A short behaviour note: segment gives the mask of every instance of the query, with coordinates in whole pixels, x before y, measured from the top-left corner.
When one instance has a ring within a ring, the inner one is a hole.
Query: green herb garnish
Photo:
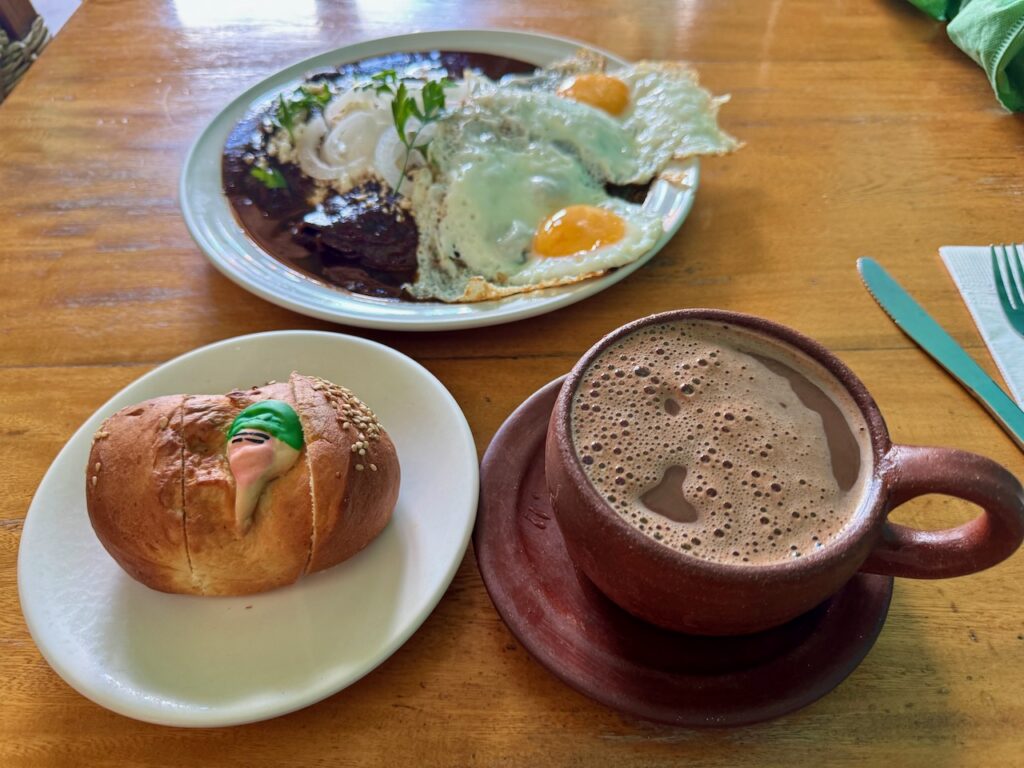
[[[425,160],[428,142],[417,143],[418,138],[427,125],[436,121],[442,116],[445,105],[445,88],[454,84],[447,78],[426,82],[420,92],[420,101],[412,94],[393,69],[388,69],[371,75],[371,82],[362,88],[373,88],[377,94],[388,93],[393,97],[391,105],[394,124],[400,140],[406,148],[406,152],[399,181],[395,189],[397,195],[404,177],[413,151],[418,151]],[[408,119],[415,117],[420,126],[414,131],[407,132]]]
[[[250,175],[257,179],[269,189],[287,189],[288,185],[286,180],[282,173],[276,168],[272,167],[264,168],[257,166],[253,166],[250,170]]]
[[[371,76],[369,84],[361,86],[361,89],[373,88],[378,94],[385,92],[393,94],[393,88],[397,87],[399,80],[395,69],[388,69],[378,72]]]
[[[283,94],[279,97],[273,120],[277,126],[285,129],[294,143],[294,130],[296,123],[305,121],[309,116],[322,109],[331,99],[333,95],[327,85],[322,83],[315,85],[303,85],[287,96]]]

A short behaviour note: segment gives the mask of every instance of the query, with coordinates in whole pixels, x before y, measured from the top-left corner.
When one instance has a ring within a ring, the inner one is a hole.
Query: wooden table
[[[536,388],[564,371],[598,336],[635,317],[675,307],[711,306],[757,313],[794,326],[833,348],[872,389],[898,442],[950,445],[985,453],[1022,475],[1024,457],[981,409],[892,325],[858,283],[853,259],[866,253],[878,257],[986,367],[989,357],[936,253],[939,245],[1019,241],[1024,177],[1023,122],[999,109],[980,70],[949,42],[941,27],[898,0],[689,1],[357,0],[348,3],[87,0],[0,111],[0,765],[260,765],[793,765],[1010,766],[1024,761],[1024,554],[987,573],[943,582],[898,581],[889,621],[872,653],[841,687],[812,706],[769,724],[727,731],[676,730],[627,719],[569,690],[520,648],[491,606],[470,551],[444,599],[419,631],[381,667],[343,692],[300,712],[260,724],[208,732],[152,726],[112,714],[75,693],[43,661],[23,623],[16,590],[16,555],[25,511],[50,461],[77,427],[110,396],[153,366],[197,346],[240,334],[286,328],[330,329],[376,339],[414,357],[436,374],[462,404],[481,452],[505,417]],[[529,29],[577,37],[626,57],[693,61],[711,90],[733,94],[721,122],[748,144],[734,156],[706,161],[696,204],[680,233],[653,262],[611,290],[557,313],[505,326],[453,333],[403,334],[340,328],[268,305],[251,314],[248,295],[213,269],[187,235],[175,194],[184,155],[200,129],[238,92],[292,61],[354,41],[413,30],[470,26]],[[973,515],[967,504],[928,496],[900,509],[897,521],[942,528]]]

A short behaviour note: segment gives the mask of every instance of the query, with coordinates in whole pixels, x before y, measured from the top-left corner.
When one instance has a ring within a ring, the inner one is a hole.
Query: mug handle
[[[1024,488],[1012,474],[996,462],[976,454],[945,448],[898,445],[892,447],[883,462],[882,482],[889,488],[885,514],[901,504],[921,495],[937,493],[956,497],[981,506],[984,511],[981,515],[957,527],[935,531],[918,530],[886,521],[879,541],[860,570],[871,573],[912,578],[943,578],[965,575],[991,567],[1011,555],[1024,542]]]

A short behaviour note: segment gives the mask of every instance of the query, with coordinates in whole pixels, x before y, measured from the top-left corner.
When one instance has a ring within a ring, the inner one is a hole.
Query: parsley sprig
[[[445,106],[445,88],[452,86],[453,82],[446,77],[425,82],[420,92],[419,101],[393,69],[388,69],[371,75],[371,82],[364,88],[372,88],[379,94],[386,93],[392,96],[391,109],[396,130],[400,140],[406,149],[402,170],[395,192],[397,194],[404,179],[413,150],[418,151],[425,160],[428,141],[418,142],[419,137],[426,126],[438,120],[443,114]],[[410,118],[415,118],[419,124],[415,130],[408,130]]]
[[[293,143],[295,139],[294,129],[296,125],[307,120],[309,116],[324,108],[333,95],[328,86],[323,82],[300,86],[290,93],[281,95],[277,101],[277,105],[271,117],[274,126],[286,130]],[[255,166],[250,169],[250,175],[257,179],[268,189],[285,189],[289,186],[281,171],[272,166],[263,167]]]
[[[285,129],[294,143],[294,129],[297,124],[303,122],[311,115],[320,110],[330,101],[333,95],[325,83],[309,85],[302,85],[290,94],[282,94],[278,100],[278,104],[273,117],[273,122],[277,126]]]

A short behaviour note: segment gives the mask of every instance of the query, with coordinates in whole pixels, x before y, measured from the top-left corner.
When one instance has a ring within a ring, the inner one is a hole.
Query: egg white
[[[699,86],[696,74],[688,66],[673,62],[639,62],[610,74],[626,83],[630,91],[630,101],[626,111],[617,119],[634,140],[637,152],[635,181],[648,181],[666,168],[670,161],[698,155],[721,155],[736,149],[741,145],[735,138],[720,129],[717,123],[717,114],[720,106],[729,100],[729,96],[715,97]]]

